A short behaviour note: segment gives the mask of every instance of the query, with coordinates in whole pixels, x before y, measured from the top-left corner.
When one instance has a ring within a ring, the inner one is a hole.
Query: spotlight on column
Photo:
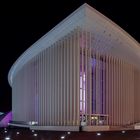
[[[101,136],[101,133],[98,133],[95,135],[100,136]]]
[[[66,136],[61,136],[61,139],[64,139],[65,137]]]
[[[71,132],[67,132],[67,134],[71,134]]]
[[[125,132],[123,129],[122,133],[124,134]]]
[[[5,140],[10,140],[10,137],[5,137]]]

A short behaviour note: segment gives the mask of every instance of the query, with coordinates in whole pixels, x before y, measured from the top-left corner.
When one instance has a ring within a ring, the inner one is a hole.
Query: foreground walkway
[[[0,140],[60,140],[64,139],[65,140],[140,140],[140,131],[138,130],[119,131],[97,132],[67,132],[45,131],[36,131],[27,129],[15,128],[0,128]]]

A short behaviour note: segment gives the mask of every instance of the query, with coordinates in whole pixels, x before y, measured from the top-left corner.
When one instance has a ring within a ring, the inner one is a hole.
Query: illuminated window
[[[85,80],[86,82],[85,78],[85,74],[84,72],[82,76],[82,72],[80,75],[80,111],[81,113],[85,113]]]

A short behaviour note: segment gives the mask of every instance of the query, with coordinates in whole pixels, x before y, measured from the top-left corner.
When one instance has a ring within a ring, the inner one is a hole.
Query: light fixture
[[[123,133],[125,133],[124,129],[122,132]]]
[[[101,134],[102,133],[97,133],[97,136],[100,136]]]
[[[99,120],[99,124],[103,124],[103,120]]]
[[[32,132],[35,132],[33,129]]]
[[[61,136],[61,139],[64,139],[65,137],[66,136]]]
[[[67,132],[67,134],[71,134],[71,132]]]
[[[21,133],[18,132],[15,134],[19,135]]]
[[[99,118],[96,116],[93,118],[97,120]]]
[[[30,120],[29,125],[37,125],[39,123],[35,121],[31,121]]]
[[[5,140],[10,140],[10,137],[5,137]]]
[[[7,133],[6,129],[4,132],[5,133]]]
[[[35,136],[37,136],[36,132],[34,135]]]

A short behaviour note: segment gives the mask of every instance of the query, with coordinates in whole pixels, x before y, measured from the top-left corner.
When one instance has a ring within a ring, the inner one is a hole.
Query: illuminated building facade
[[[65,130],[71,130],[75,131],[79,130],[79,126],[82,126],[82,129],[86,131],[110,129],[112,127],[118,127],[130,125],[140,121],[140,112],[139,108],[140,104],[140,85],[139,87],[140,79],[140,52],[139,43],[135,40],[127,33],[113,22],[97,11],[85,3],[35,43],[20,56],[12,67],[9,73],[9,82],[12,88],[12,102],[13,122],[29,122],[34,121],[38,123],[36,126],[29,126],[34,129]]]

